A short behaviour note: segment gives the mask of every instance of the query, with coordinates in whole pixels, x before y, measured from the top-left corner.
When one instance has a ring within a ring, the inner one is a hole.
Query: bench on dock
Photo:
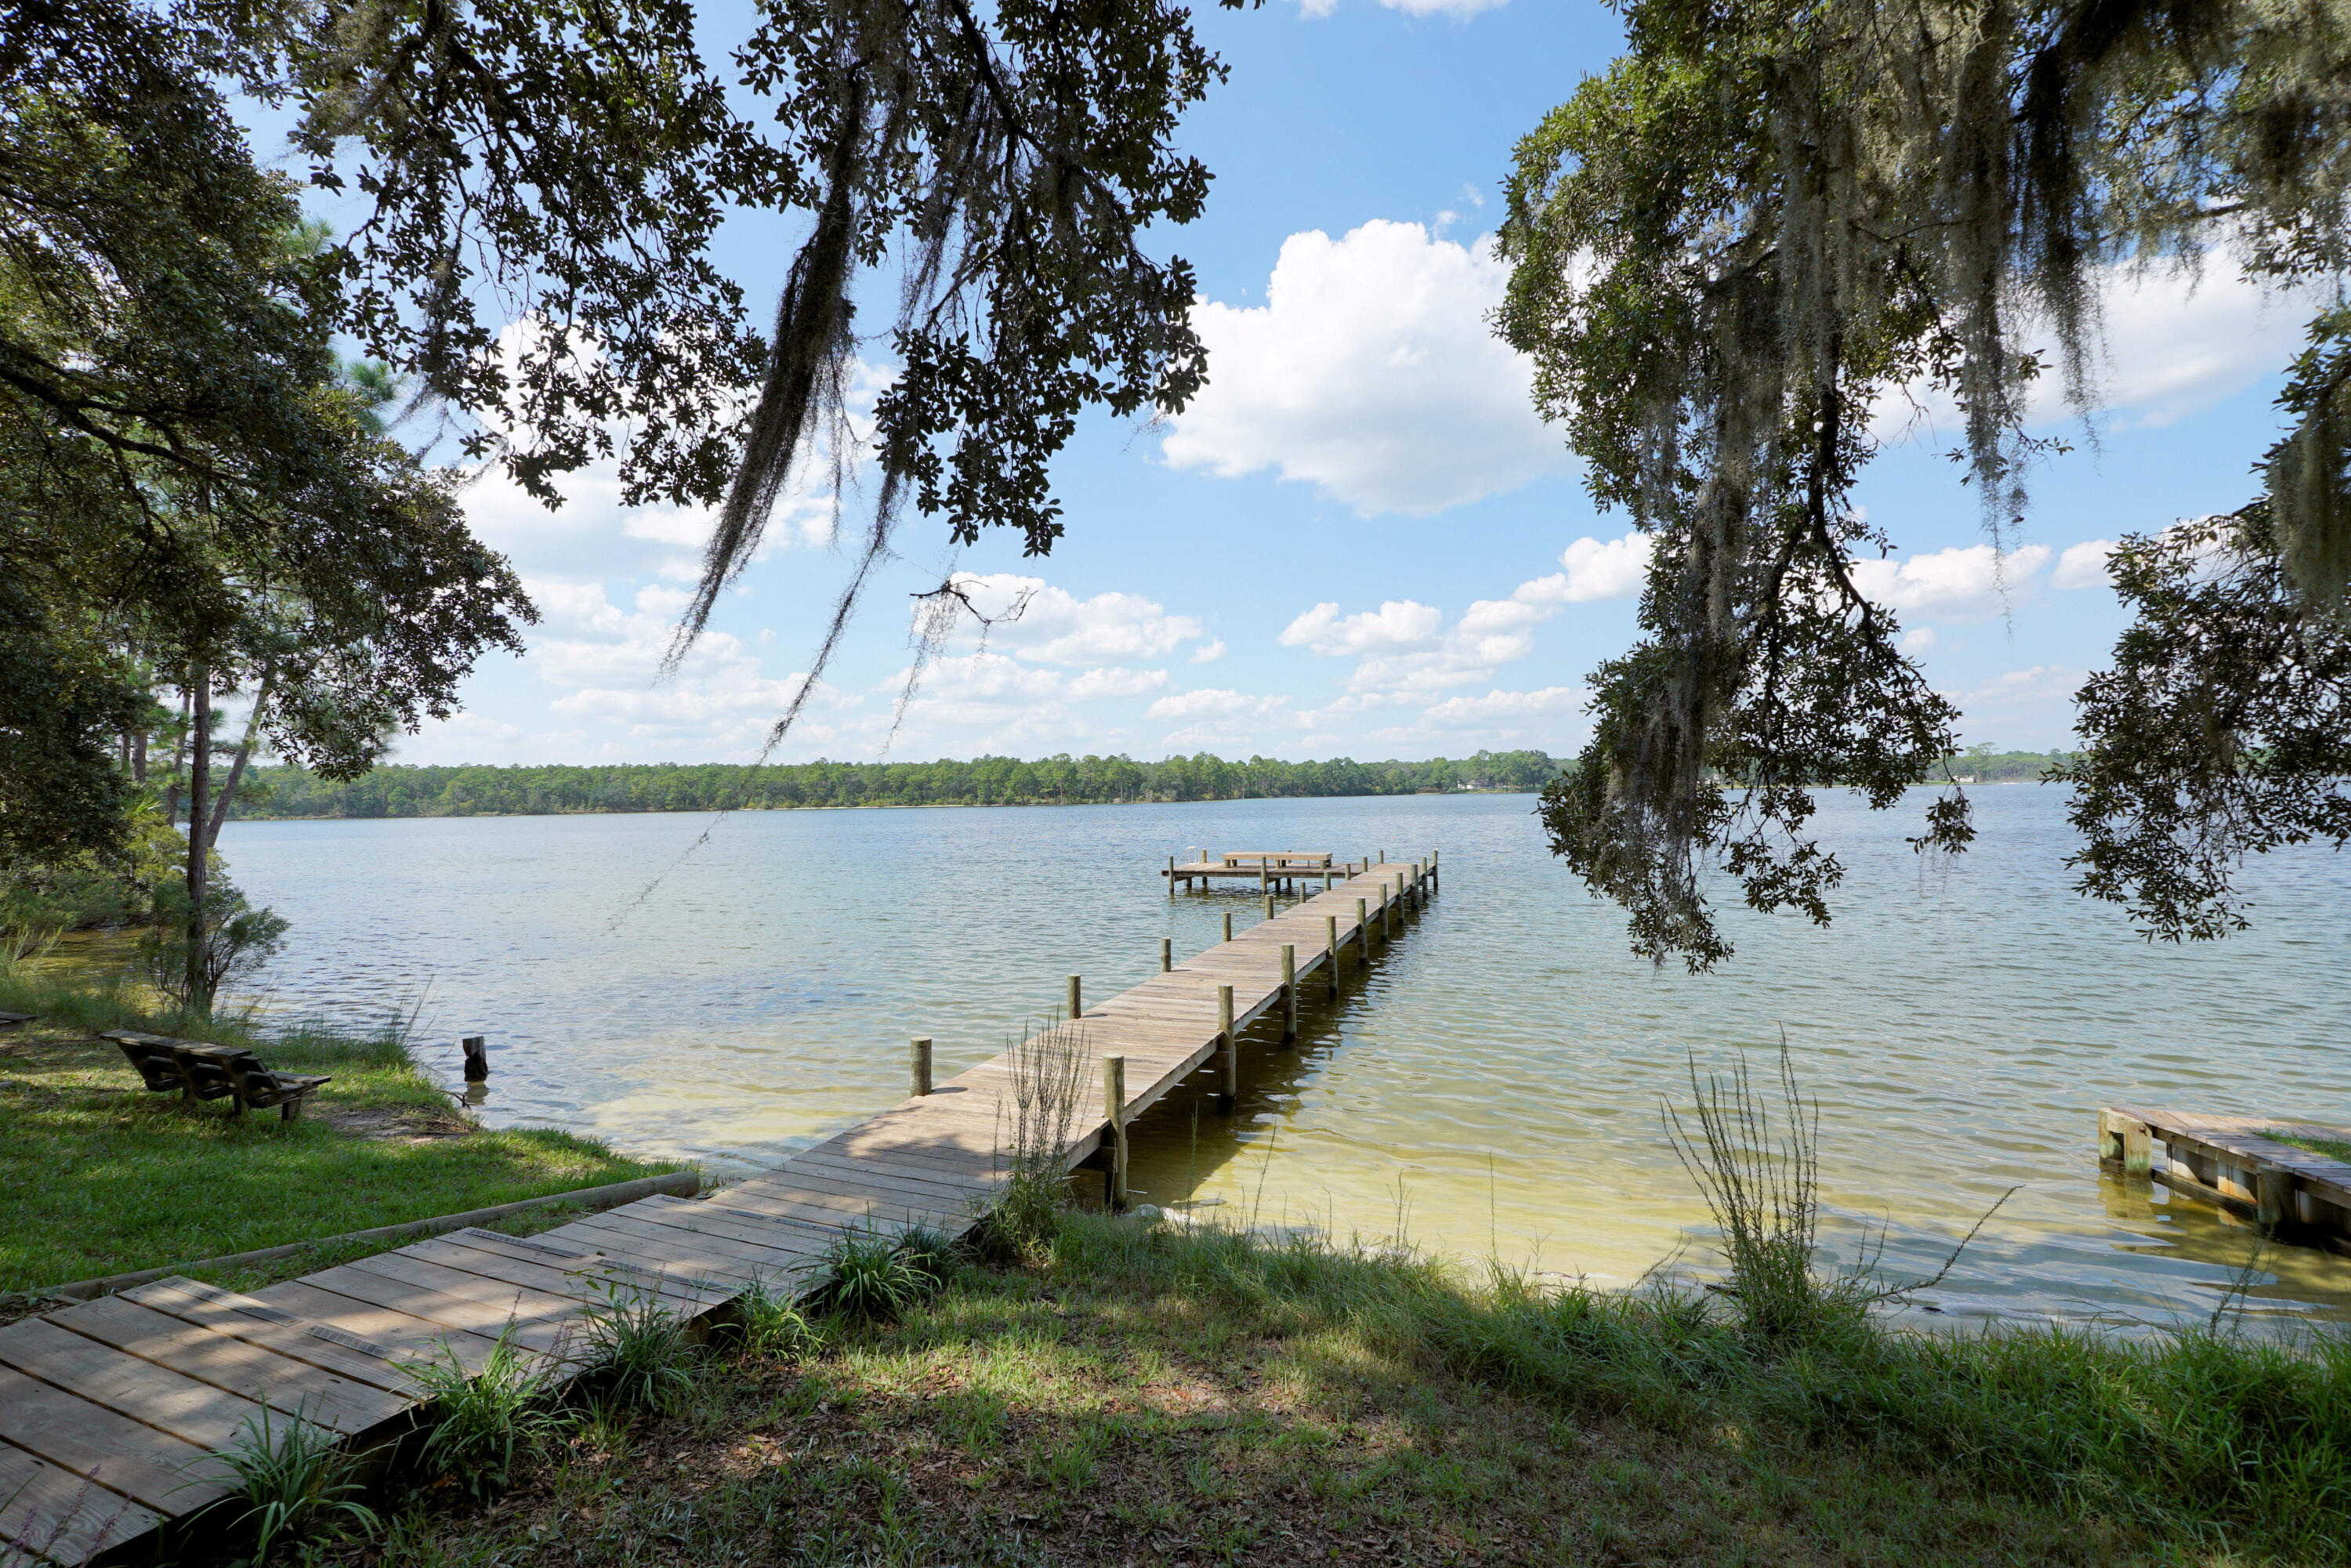
[[[278,1108],[283,1121],[298,1119],[302,1101],[332,1078],[273,1071],[248,1050],[120,1030],[101,1035],[119,1046],[151,1092],[178,1092],[188,1101],[233,1100],[230,1116],[242,1115],[246,1109]]]

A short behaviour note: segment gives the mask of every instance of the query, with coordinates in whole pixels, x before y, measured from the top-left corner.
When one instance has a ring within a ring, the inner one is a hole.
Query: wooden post
[[[1105,1116],[1113,1146],[1105,1177],[1110,1208],[1114,1212],[1124,1208],[1127,1196],[1128,1152],[1124,1079],[1125,1056],[1113,1053],[1102,1059]]]
[[[914,1037],[911,1041],[911,1097],[923,1097],[931,1094],[933,1086],[933,1037]]]
[[[1280,950],[1284,1015],[1284,1043],[1295,1042],[1298,1031],[1298,1009],[1297,1000],[1295,945],[1284,944]]]
[[[1082,1015],[1081,976],[1070,975],[1067,980],[1067,1019],[1074,1024]]]
[[[1265,898],[1264,904],[1264,918],[1270,921],[1275,917],[1276,909],[1274,898],[1270,895]]]
[[[1439,883],[1438,858],[1440,852],[1432,849],[1429,859],[1429,874],[1433,885]]]
[[[1226,985],[1218,987],[1219,1036],[1224,1061],[1224,1087],[1219,1098],[1219,1111],[1228,1113],[1233,1109],[1238,1091],[1238,1055],[1234,1027],[1233,987]]]
[[[2147,1177],[2152,1174],[2152,1133],[2143,1123],[2111,1111],[2102,1110],[2100,1113],[2100,1152],[2102,1159],[2119,1162],[2127,1176]]]
[[[1335,915],[1326,915],[1327,994],[1329,998],[1335,999],[1339,995],[1337,919]]]
[[[1267,892],[1268,885],[1268,872],[1266,860],[1261,856],[1259,864],[1261,894]]]
[[[1325,894],[1331,891],[1332,881],[1332,870],[1327,863],[1322,870],[1322,889]]]
[[[462,1038],[461,1044],[464,1055],[464,1079],[469,1082],[486,1082],[489,1074],[485,1036],[475,1035]]]
[[[1226,943],[1229,943],[1233,940],[1232,919],[1232,915],[1228,912],[1223,915],[1223,934],[1222,940]]]
[[[1370,943],[1369,922],[1366,899],[1358,897],[1355,901],[1355,907],[1361,952],[1361,967],[1368,967],[1370,956]]]
[[[1171,855],[1168,859],[1168,897],[1172,900],[1176,897],[1176,857]]]
[[[2283,1169],[2258,1168],[2251,1173],[2255,1199],[2257,1224],[2265,1230],[2274,1230],[2296,1218],[2294,1197],[2295,1183],[2292,1173]]]
[[[1402,876],[1398,873],[1392,883],[1383,881],[1383,896],[1384,935],[1392,941],[1397,934],[1398,904],[1401,898]]]
[[[1163,936],[1160,946],[1161,971],[1164,973],[1172,971],[1172,938]]]

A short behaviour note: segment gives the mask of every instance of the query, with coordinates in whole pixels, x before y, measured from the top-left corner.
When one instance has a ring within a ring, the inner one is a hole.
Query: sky
[[[1631,643],[1646,545],[1621,514],[1598,510],[1562,436],[1531,410],[1528,367],[1487,326],[1507,273],[1488,248],[1514,141],[1621,47],[1616,16],[1591,0],[1274,0],[1256,11],[1204,10],[1196,23],[1232,76],[1186,119],[1180,143],[1216,173],[1206,215],[1156,240],[1195,265],[1210,384],[1182,415],[1158,422],[1092,417],[1053,468],[1068,532],[1047,558],[1026,558],[1006,529],[956,552],[940,525],[912,513],[840,653],[775,761],[1083,754],[1424,758],[1519,747],[1572,755],[1589,735],[1584,677]],[[1949,417],[1897,429],[1854,497],[1899,547],[1862,585],[1897,612],[1928,678],[1962,706],[1964,742],[2036,750],[2070,744],[2074,693],[2125,624],[2102,565],[2114,538],[2242,504],[2279,421],[2271,402],[2305,319],[2215,262],[2200,278],[2118,279],[2105,305],[2109,347],[2092,425],[2051,400],[2038,428],[2072,446],[2034,472],[2029,526],[1997,556],[1946,452],[1957,437]],[[464,492],[475,531],[511,558],[544,615],[522,657],[489,656],[464,688],[464,712],[402,740],[392,760],[431,764],[750,761],[802,679],[850,564],[821,497],[796,495],[677,674],[657,668],[694,580],[709,518],[696,511],[622,508],[610,468],[576,473],[551,513],[492,471]],[[958,637],[903,701],[913,651],[907,599],[952,571],[992,611],[1026,599],[1019,619]],[[716,257],[766,318],[790,252],[756,215],[722,230]],[[886,343],[868,349],[864,392],[887,384]],[[742,25],[723,7],[705,8],[711,38]]]

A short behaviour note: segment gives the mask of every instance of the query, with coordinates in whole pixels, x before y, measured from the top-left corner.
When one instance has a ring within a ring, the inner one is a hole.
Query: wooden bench
[[[1332,866],[1333,857],[1330,852],[1224,852],[1221,862],[1226,867],[1248,870],[1264,869],[1269,870],[1295,869],[1321,870]]]
[[[0,1030],[11,1029],[30,1021],[35,1015],[8,1012],[0,1012]]]
[[[101,1037],[117,1043],[152,1092],[178,1092],[189,1101],[233,1100],[231,1117],[242,1115],[248,1106],[257,1109],[279,1108],[282,1121],[298,1119],[302,1101],[332,1078],[272,1071],[248,1050],[125,1030],[108,1031]]]

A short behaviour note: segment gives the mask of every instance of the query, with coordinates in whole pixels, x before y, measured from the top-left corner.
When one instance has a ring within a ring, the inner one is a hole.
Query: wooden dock
[[[2284,1237],[2351,1256],[2351,1165],[2278,1141],[2268,1134],[2351,1143],[2351,1130],[2324,1125],[2153,1109],[2110,1107],[2100,1111],[2101,1161],[2117,1166],[2127,1176],[2147,1177],[2226,1208]]]
[[[928,1227],[960,1233],[983,1217],[1000,1184],[1012,1097],[1009,1053],[931,1085],[926,1040],[915,1041],[912,1087],[924,1092],[759,1176],[702,1198],[649,1197],[526,1239],[462,1229],[241,1296],[176,1276],[0,1328],[0,1561],[15,1553],[71,1568],[98,1558],[154,1552],[157,1533],[228,1496],[216,1454],[263,1414],[313,1423],[361,1450],[411,1427],[421,1393],[408,1369],[415,1361],[451,1354],[476,1372],[503,1332],[543,1360],[580,1364],[582,1310],[614,1292],[656,1295],[689,1320],[720,1312],[749,1284],[801,1289],[844,1232]],[[1333,885],[1178,965],[1162,944],[1162,972],[1123,994],[1071,1009],[1092,1080],[1115,1086],[1112,1097],[1085,1097],[1068,1161],[1102,1167],[1113,1197],[1122,1191],[1126,1124],[1204,1067],[1227,1096],[1238,1088],[1238,1035],[1254,1020],[1277,1013],[1293,1038],[1301,995],[1335,995],[1343,971],[1360,967],[1437,889],[1435,856],[1419,862],[1371,862],[1340,869]]]

